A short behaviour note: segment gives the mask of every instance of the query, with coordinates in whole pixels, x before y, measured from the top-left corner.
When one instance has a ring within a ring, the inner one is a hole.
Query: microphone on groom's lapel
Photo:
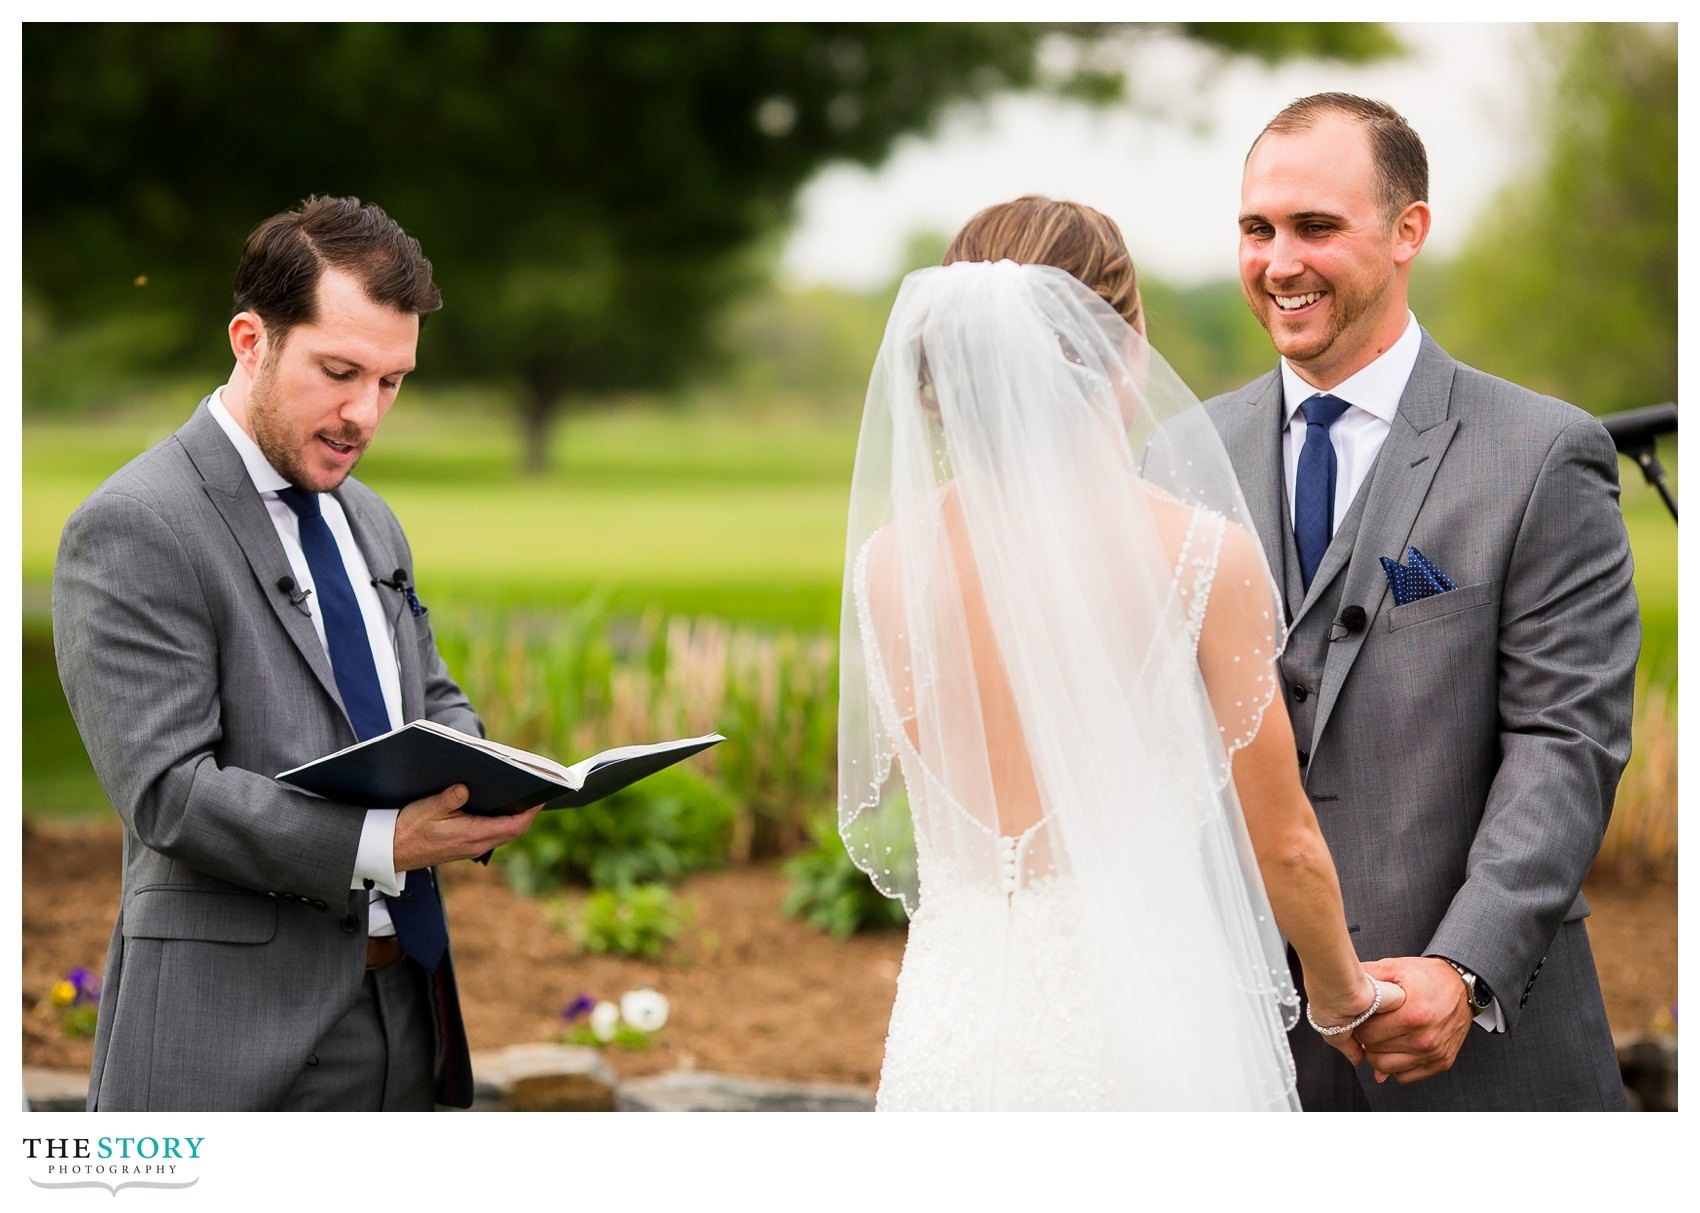
[[[307,600],[313,591],[299,589],[293,578],[288,575],[277,579],[276,588],[288,596],[291,605],[301,612],[305,616],[311,619],[311,612],[306,605]]]
[[[1344,607],[1334,621],[1329,637],[1330,641],[1337,641],[1364,630],[1367,622],[1367,613],[1363,607],[1355,604]]]

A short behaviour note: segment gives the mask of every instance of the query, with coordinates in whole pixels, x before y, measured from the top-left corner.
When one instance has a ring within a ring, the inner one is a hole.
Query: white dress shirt
[[[334,538],[356,596],[364,622],[391,728],[402,724],[399,674],[390,622],[384,611],[368,565],[353,536],[341,504],[329,493],[320,495],[321,513]],[[222,403],[222,387],[213,393],[208,409],[236,449],[275,526],[299,590],[312,591],[315,585],[299,537],[299,517],[277,493],[289,482],[271,466],[252,438],[241,428]],[[368,809],[359,840],[351,888],[362,888],[371,880],[370,936],[393,935],[394,929],[381,893],[400,894],[403,880],[395,870],[392,856],[397,809]],[[314,628],[328,655],[323,619],[307,600]]]
[[[1337,477],[1331,533],[1337,530],[1370,473],[1391,426],[1421,348],[1421,330],[1411,312],[1402,335],[1374,361],[1325,393],[1352,405],[1326,430],[1336,453]],[[1283,454],[1287,499],[1292,523],[1298,460],[1308,425],[1295,415],[1307,399],[1324,393],[1301,378],[1283,357],[1280,364],[1286,420],[1283,436]],[[1497,995],[1488,1008],[1475,1016],[1475,1022],[1490,1032],[1504,1030]]]
[[[1294,415],[1307,399],[1319,394],[1331,395],[1351,405],[1327,431],[1337,456],[1337,479],[1331,533],[1337,530],[1370,472],[1388,434],[1420,351],[1421,329],[1410,312],[1404,333],[1380,357],[1325,393],[1303,380],[1283,357],[1280,364],[1286,420],[1283,436],[1285,483],[1290,514],[1294,507],[1297,465],[1308,426]]]

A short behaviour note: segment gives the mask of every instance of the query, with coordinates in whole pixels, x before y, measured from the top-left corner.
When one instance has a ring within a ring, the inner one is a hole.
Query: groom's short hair
[[[295,208],[264,220],[249,233],[237,268],[234,285],[234,312],[252,311],[262,319],[272,340],[280,347],[292,327],[317,319],[317,286],[325,268],[331,267],[353,275],[370,301],[418,317],[422,328],[427,315],[440,309],[443,301],[432,277],[432,267],[417,242],[376,204],[360,202],[359,198],[310,196]]]
[[[1320,118],[1332,114],[1354,120],[1365,128],[1378,178],[1378,202],[1385,218],[1390,221],[1412,202],[1428,201],[1429,177],[1428,158],[1422,141],[1403,116],[1386,103],[1340,92],[1327,92],[1296,99],[1271,119],[1253,143],[1252,150],[1265,134],[1283,134],[1312,129]]]

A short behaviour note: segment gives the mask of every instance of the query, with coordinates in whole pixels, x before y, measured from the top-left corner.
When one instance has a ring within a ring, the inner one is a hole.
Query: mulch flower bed
[[[652,987],[669,1001],[668,1021],[647,1050],[606,1049],[607,1061],[622,1079],[691,1068],[746,1076],[875,1087],[903,943],[901,931],[840,940],[778,913],[789,882],[775,865],[753,865],[688,877],[677,890],[694,908],[692,926],[660,960],[583,955],[562,924],[582,894],[532,900],[511,893],[496,870],[458,863],[445,870],[444,882],[467,1026],[474,1051],[561,1038],[568,1027],[561,1013],[580,996],[617,1002],[626,991]],[[55,984],[78,966],[100,973],[118,898],[122,835],[116,821],[26,824],[23,839],[23,1064],[87,1071],[92,1044],[63,1034],[56,1011],[43,1005]],[[1586,887],[1593,914],[1589,926],[1614,1031],[1629,1036],[1667,1022],[1676,997],[1676,887],[1673,881],[1595,882]]]

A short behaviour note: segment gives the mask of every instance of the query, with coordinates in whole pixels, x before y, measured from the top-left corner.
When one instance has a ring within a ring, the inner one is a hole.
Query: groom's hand
[[[1365,1058],[1375,1069],[1378,1084],[1391,1077],[1402,1084],[1418,1082],[1450,1069],[1467,1035],[1472,1021],[1466,989],[1457,972],[1444,960],[1431,957],[1398,957],[1365,963],[1364,969],[1377,979],[1396,982],[1405,989],[1405,1002],[1399,1009],[1373,1017],[1353,1034],[1364,1050]]]

